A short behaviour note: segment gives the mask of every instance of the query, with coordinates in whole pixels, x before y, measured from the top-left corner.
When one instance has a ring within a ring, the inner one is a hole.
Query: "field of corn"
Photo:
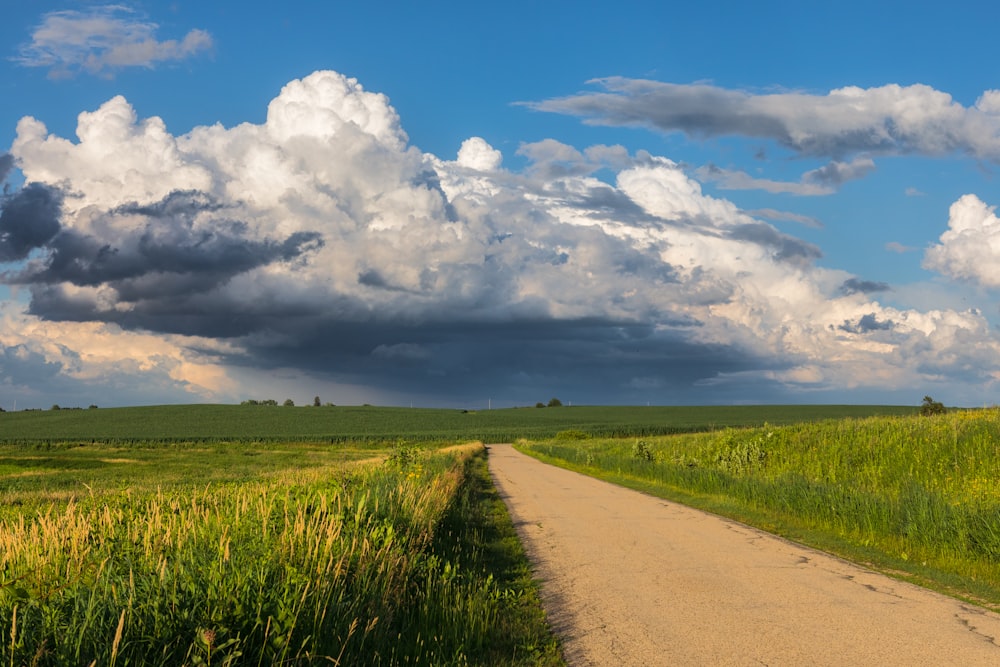
[[[1000,609],[1000,409],[954,411],[945,415],[851,419],[649,438],[593,439],[583,432],[568,431],[547,442],[520,442],[521,449],[540,458],[605,479],[743,521],[995,609]]]
[[[549,438],[564,430],[576,429],[601,437],[657,435],[712,430],[728,426],[754,426],[851,417],[916,414],[918,408],[903,406],[809,405],[732,406],[566,406],[555,408],[512,408],[492,410],[462,410],[350,406],[294,407],[258,405],[170,405],[122,408],[38,410],[0,413],[0,443],[62,442],[67,440],[98,441],[125,445],[158,442],[226,441],[247,443],[280,442],[292,440],[334,443],[436,442],[451,441],[512,442],[518,438]]]
[[[482,446],[369,448],[289,443],[264,447],[226,442],[123,447],[86,441],[0,446],[0,665],[369,665],[562,664],[557,644],[545,625],[528,568],[504,509],[490,484]]]

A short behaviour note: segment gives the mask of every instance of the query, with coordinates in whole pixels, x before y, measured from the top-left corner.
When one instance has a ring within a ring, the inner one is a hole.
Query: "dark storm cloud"
[[[677,322],[668,330],[644,324],[597,319],[563,320],[526,319],[513,322],[438,322],[409,327],[396,323],[322,321],[308,332],[300,328],[295,339],[269,339],[250,344],[248,360],[230,359],[230,363],[271,364],[275,367],[301,367],[345,383],[361,383],[411,395],[443,397],[455,405],[466,405],[488,396],[514,404],[531,405],[554,394],[574,402],[621,402],[654,401],[679,403],[711,401],[712,390],[696,390],[697,385],[720,374],[741,372],[760,362],[731,347],[690,342],[691,324]]]
[[[895,325],[891,320],[879,321],[875,313],[871,313],[861,317],[857,322],[853,322],[846,320],[837,328],[843,331],[850,333],[861,334],[865,334],[877,331],[885,331],[892,330]]]
[[[857,278],[851,278],[843,282],[840,288],[841,293],[848,295],[859,293],[867,294],[888,291],[892,289],[889,283],[872,281],[861,280]]]
[[[5,262],[21,260],[27,257],[32,250],[43,246],[57,235],[60,229],[59,217],[62,201],[62,197],[58,190],[39,183],[31,183],[14,194],[0,201],[0,261]]]
[[[246,223],[223,218],[211,219],[209,224],[195,224],[197,214],[218,212],[221,208],[202,193],[176,191],[160,202],[145,206],[133,205],[120,207],[106,214],[114,218],[129,216],[136,219],[132,231],[116,238],[99,238],[72,230],[58,231],[57,221],[36,229],[32,244],[22,240],[19,247],[30,249],[45,244],[50,253],[46,262],[31,265],[8,280],[33,285],[69,283],[79,286],[109,285],[117,290],[121,298],[130,301],[147,298],[171,298],[211,290],[237,275],[277,261],[289,261],[322,244],[319,233],[296,232],[281,240],[250,240]],[[32,310],[60,320],[58,312],[48,312],[39,304]],[[33,208],[46,210],[40,203]]]
[[[0,154],[0,182],[1,184],[14,169],[14,156],[8,153]]]

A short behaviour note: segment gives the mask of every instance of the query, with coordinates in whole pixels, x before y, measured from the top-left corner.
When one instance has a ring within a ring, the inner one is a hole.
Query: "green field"
[[[522,450],[563,466],[742,521],[896,575],[1000,610],[1000,409],[954,411],[945,415],[849,419],[657,437],[569,440],[568,436],[543,442],[521,442]]]
[[[562,665],[557,642],[547,628],[528,565],[502,503],[490,483],[482,446],[450,443],[517,441],[519,447],[552,462],[731,517],[989,606],[1000,607],[1000,410],[972,410],[922,418],[914,406],[591,407],[525,408],[475,412],[392,408],[188,405],[135,408],[0,413],[0,648],[0,664],[303,664]]]
[[[481,445],[443,448],[363,447],[275,443],[262,446],[216,442],[123,447],[98,443],[0,445],[0,665],[471,665],[562,665],[557,643],[545,624],[528,566],[502,502],[491,487]]]
[[[380,442],[393,441],[428,442],[457,441],[511,442],[519,438],[549,438],[564,430],[580,430],[595,436],[643,436],[711,430],[724,427],[790,423],[849,417],[914,414],[918,408],[905,406],[787,405],[684,407],[595,407],[521,408],[480,411],[340,406],[310,407],[202,405],[176,405],[149,407],[30,411],[0,413],[0,442],[88,440],[138,442],[223,440],[257,442],[294,440],[320,442]]]

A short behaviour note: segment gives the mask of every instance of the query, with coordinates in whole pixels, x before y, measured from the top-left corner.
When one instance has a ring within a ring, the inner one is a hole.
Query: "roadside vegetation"
[[[580,432],[567,432],[547,441],[520,441],[519,448],[544,460],[695,507],[712,511],[995,609],[1000,609],[1000,409],[963,411],[925,411],[925,416],[846,419],[658,437],[599,439]]]
[[[0,665],[469,665],[562,665],[558,645],[546,626],[529,569],[502,504],[489,482],[482,445],[455,447],[362,447],[288,442],[263,446],[222,441],[124,446],[95,442],[43,442],[0,447]]]

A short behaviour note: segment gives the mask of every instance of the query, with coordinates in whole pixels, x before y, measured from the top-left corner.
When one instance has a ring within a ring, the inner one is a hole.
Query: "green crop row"
[[[735,518],[891,572],[903,572],[913,579],[995,607],[1000,606],[1000,410],[959,411],[931,417],[885,417],[829,421],[652,438],[557,440],[522,444],[524,450],[552,462]]]

